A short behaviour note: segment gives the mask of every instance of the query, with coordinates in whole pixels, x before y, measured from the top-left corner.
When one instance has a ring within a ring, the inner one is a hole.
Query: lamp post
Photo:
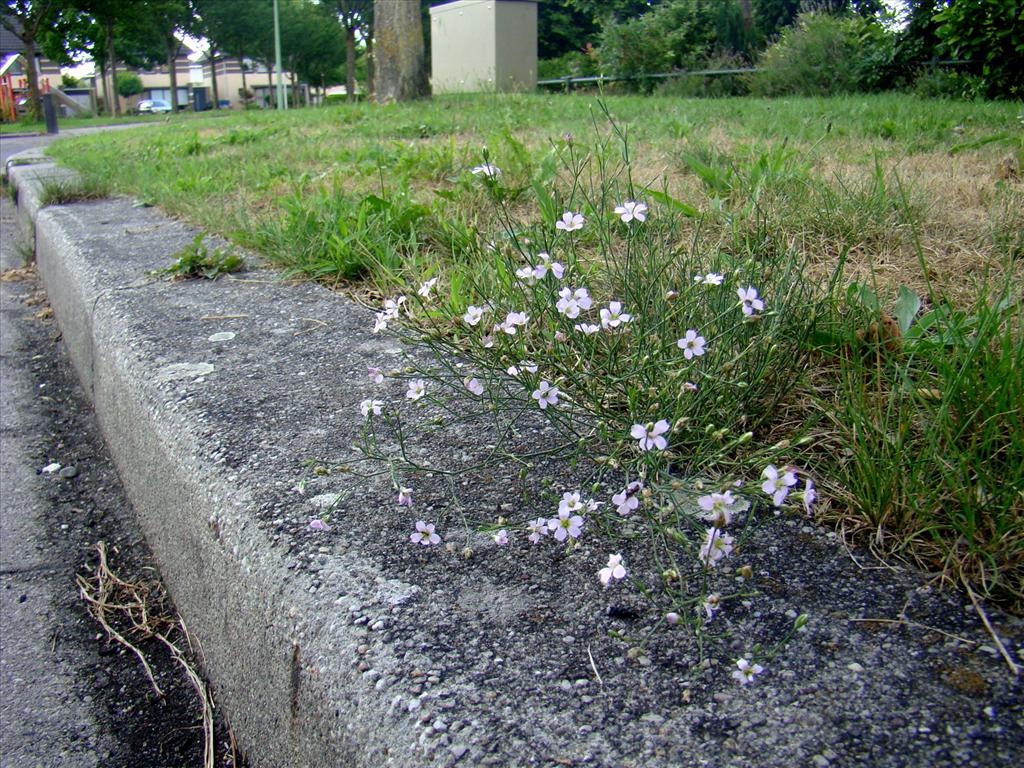
[[[278,4],[278,0],[273,0],[274,31],[275,53],[276,81],[276,89],[277,109],[282,110],[287,109],[287,104],[285,96],[282,71],[282,62],[280,36],[280,30]]]

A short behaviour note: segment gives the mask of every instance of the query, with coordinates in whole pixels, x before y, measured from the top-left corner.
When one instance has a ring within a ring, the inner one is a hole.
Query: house
[[[174,62],[177,90],[177,100],[179,109],[191,109],[201,111],[212,107],[212,97],[203,76],[203,67],[194,60],[199,56],[198,52],[182,43],[179,47]],[[138,76],[143,86],[142,92],[126,99],[119,96],[122,109],[131,112],[140,101],[148,99],[160,99],[171,103],[171,82],[170,71],[167,64],[150,69],[136,69],[119,66],[117,72],[130,72]],[[103,103],[107,103],[108,78],[96,77],[95,82],[97,96]]]
[[[23,53],[24,46],[19,38],[0,23],[0,99],[4,103],[0,109],[0,119],[13,120],[13,111],[15,104],[23,98],[28,91],[27,66]],[[40,92],[44,93],[59,89],[62,83],[60,65],[38,54],[33,63],[37,74]],[[18,19],[8,16],[17,27]]]
[[[272,107],[276,100],[276,73],[272,73],[266,66],[247,58],[241,60],[235,57],[216,56],[215,67],[210,52],[205,52],[201,59],[204,81],[212,87],[215,72],[217,94],[222,106],[241,109],[249,105],[260,107]],[[282,75],[287,97],[290,101],[293,95],[291,83],[293,74],[285,70]],[[299,83],[299,96],[303,103],[308,103],[308,85]]]

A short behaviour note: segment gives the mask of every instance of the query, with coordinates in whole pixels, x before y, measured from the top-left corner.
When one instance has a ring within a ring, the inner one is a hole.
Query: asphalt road
[[[104,541],[110,553],[111,567],[127,578],[152,578],[154,565],[96,424],[64,353],[59,331],[34,270],[24,270],[25,252],[17,241],[13,204],[5,188],[0,196],[0,384],[0,768],[34,768],[98,766],[143,768],[202,764],[201,714],[193,688],[157,640],[139,641],[164,695],[157,695],[134,655],[109,639],[84,606],[75,577],[95,569],[97,542]],[[48,143],[50,137],[4,138],[0,139],[0,160],[5,163],[11,154]],[[61,464],[61,471],[42,471],[51,463]]]

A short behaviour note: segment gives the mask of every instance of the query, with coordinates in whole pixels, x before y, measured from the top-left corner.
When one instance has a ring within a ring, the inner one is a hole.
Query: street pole
[[[273,0],[274,31],[275,53],[276,81],[276,86],[277,108],[283,110],[287,108],[282,73],[282,62],[280,36],[280,30],[278,4],[278,0]]]

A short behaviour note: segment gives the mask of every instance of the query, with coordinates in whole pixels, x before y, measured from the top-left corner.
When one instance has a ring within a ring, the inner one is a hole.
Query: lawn
[[[410,296],[405,327],[445,358],[465,360],[488,386],[551,402],[544,385],[559,387],[564,401],[547,414],[603,462],[656,488],[676,488],[681,478],[707,478],[719,488],[766,465],[794,465],[805,502],[811,477],[820,494],[814,511],[882,554],[912,560],[937,576],[1019,609],[1024,599],[1024,347],[1019,299],[1024,275],[1024,114],[1019,104],[929,101],[898,95],[826,99],[689,99],[579,95],[454,96],[400,106],[351,105],[283,113],[251,112],[56,142],[50,152],[85,175],[89,187],[131,196],[257,251],[290,275],[315,278],[370,302],[402,292]],[[479,309],[528,312],[530,327],[511,325],[488,347],[483,329],[462,319]],[[671,429],[668,450],[641,450],[623,437],[636,424],[663,422]],[[594,308],[555,306],[561,285],[589,287]],[[621,324],[598,326],[598,305],[615,300],[631,318]],[[649,205],[647,221],[622,221],[612,210],[628,199]],[[555,229],[566,210],[585,215],[583,230]],[[562,285],[541,268],[541,250],[566,270]],[[436,304],[417,299],[416,286],[435,277]],[[681,527],[651,512],[652,529],[661,537]],[[735,298],[755,286],[767,307]],[[505,373],[525,359],[540,370]]]

